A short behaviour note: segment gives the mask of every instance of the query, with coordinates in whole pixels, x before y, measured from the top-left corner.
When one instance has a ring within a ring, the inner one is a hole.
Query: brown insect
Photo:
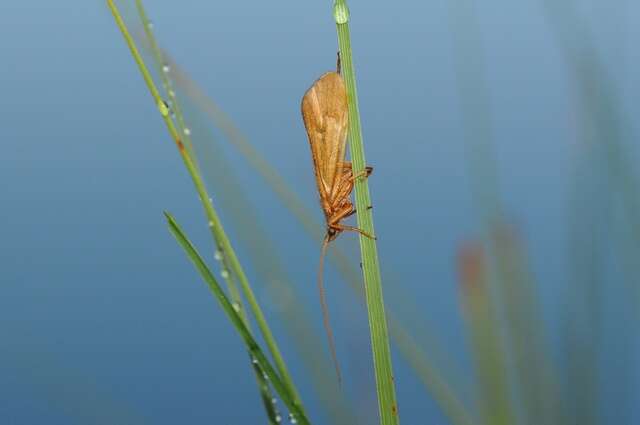
[[[351,162],[345,161],[348,118],[348,111],[346,87],[340,74],[336,72],[328,72],[319,78],[304,95],[302,101],[302,114],[311,149],[317,186],[323,211],[326,219],[327,231],[322,246],[318,277],[318,285],[322,308],[324,324],[339,381],[341,378],[329,318],[322,280],[323,264],[328,244],[344,231],[354,231],[370,238],[374,237],[356,227],[344,225],[340,222],[356,212],[350,197],[356,178],[370,176],[372,167],[368,167],[354,177]]]

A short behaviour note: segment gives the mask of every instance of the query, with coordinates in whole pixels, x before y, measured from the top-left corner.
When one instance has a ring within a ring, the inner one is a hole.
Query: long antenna
[[[324,260],[329,242],[330,235],[327,233],[323,241],[321,252],[318,276],[318,281],[317,283],[320,296],[324,326],[329,344],[331,353],[337,376],[338,382],[341,385],[341,374],[336,352],[332,329],[330,324],[328,308],[325,297],[325,293],[323,283],[323,268]]]

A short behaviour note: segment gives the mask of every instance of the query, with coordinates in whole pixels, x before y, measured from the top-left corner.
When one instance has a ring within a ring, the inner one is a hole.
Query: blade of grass
[[[191,137],[191,130],[186,126],[183,114],[175,92],[173,86],[172,82],[169,76],[171,68],[165,59],[153,33],[152,24],[148,17],[143,4],[141,0],[135,0],[136,7],[139,16],[153,56],[157,71],[161,78],[162,84],[176,119],[177,125],[183,141],[191,158],[195,161]]]
[[[384,305],[380,270],[378,260],[376,240],[359,235],[365,287],[365,293],[370,331],[380,419],[382,425],[399,424],[399,420],[392,367],[389,339]],[[345,0],[337,0],[334,4],[334,18],[336,22],[339,48],[343,75],[347,91],[349,115],[349,138],[353,175],[360,175],[365,169],[365,157],[361,129],[355,75],[352,57],[349,24],[349,11]],[[358,227],[369,234],[375,235],[372,216],[370,195],[367,179],[358,179],[355,183],[355,195]]]
[[[187,152],[175,125],[171,117],[170,110],[167,104],[162,98],[154,82],[152,77],[141,56],[134,41],[113,0],[106,1],[122,34],[153,98],[172,138],[177,146],[184,163],[192,179],[205,211],[213,237],[221,243],[223,250],[223,255],[227,257],[231,266],[231,270],[238,279],[249,305],[285,385],[292,398],[301,410],[302,404],[282,356],[270,329],[233,248],[222,226],[218,215],[213,206],[200,175],[193,161]]]
[[[514,369],[514,378],[519,396],[521,411],[525,423],[535,423],[541,425],[550,425],[562,423],[563,406],[557,370],[553,366],[549,348],[544,333],[543,321],[539,309],[538,297],[533,284],[533,279],[526,261],[527,255],[515,227],[504,222],[499,222],[492,230],[492,244],[500,277],[496,282],[504,305],[503,309],[507,340],[510,348],[508,351],[512,358]]]
[[[478,379],[481,416],[485,425],[510,425],[516,423],[508,386],[504,355],[504,347],[495,325],[494,313],[490,300],[488,281],[488,262],[481,244],[470,244],[461,249],[458,259],[458,266],[460,277],[463,312],[469,328],[471,346]]]
[[[267,358],[254,338],[237,311],[220,286],[204,261],[195,248],[185,235],[180,227],[172,215],[165,212],[170,231],[184,250],[202,277],[243,340],[247,349],[264,372],[268,378],[271,384],[295,418],[301,424],[310,424],[305,414],[291,394],[285,384]]]

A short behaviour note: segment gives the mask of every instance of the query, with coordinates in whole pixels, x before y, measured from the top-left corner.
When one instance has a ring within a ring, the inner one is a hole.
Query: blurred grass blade
[[[396,397],[388,332],[383,297],[381,277],[378,261],[376,240],[361,235],[359,236],[369,324],[380,419],[381,425],[390,425],[399,424],[399,418]],[[354,176],[361,174],[366,166],[361,129],[355,75],[351,50],[349,23],[349,11],[345,0],[337,0],[334,4],[334,17],[336,24],[341,63],[341,72],[344,78],[347,92],[349,115],[348,132],[349,136],[350,154]],[[358,227],[363,231],[375,236],[368,183],[367,179],[358,179],[355,183],[355,195]]]
[[[596,170],[605,174],[603,191],[619,194],[619,198],[613,197],[607,200],[611,203],[617,200],[624,216],[624,220],[613,220],[610,226],[624,226],[623,232],[630,234],[632,245],[625,245],[624,241],[616,240],[616,249],[622,251],[621,256],[631,255],[637,257],[640,253],[640,183],[632,160],[634,156],[629,144],[636,141],[629,137],[633,133],[633,126],[630,122],[611,74],[599,49],[593,34],[576,3],[568,0],[540,0],[556,41],[567,61],[577,108],[579,112],[579,125],[583,141],[578,148],[595,155],[593,162],[598,164]],[[633,266],[624,268],[631,293],[636,303],[640,304],[640,263],[635,261]],[[623,252],[630,249],[631,253]]]
[[[218,301],[227,316],[240,335],[248,350],[260,366],[283,401],[295,418],[301,424],[310,424],[304,412],[293,398],[283,382],[253,337],[240,316],[197,251],[185,235],[171,214],[165,212],[170,230],[209,287],[211,291]]]
[[[569,224],[571,243],[572,277],[568,294],[567,353],[567,381],[570,389],[572,421],[586,425],[594,424],[604,409],[598,366],[606,353],[605,338],[605,308],[606,263],[608,238],[613,237],[613,246],[623,263],[622,269],[636,312],[640,311],[640,264],[637,259],[640,254],[640,187],[633,163],[634,154],[626,142],[634,127],[629,122],[610,70],[591,29],[576,2],[565,0],[540,0],[554,37],[567,62],[575,105],[578,112],[578,131],[581,139],[577,150]],[[615,221],[616,207],[620,209],[624,219]],[[620,392],[619,406],[629,403]],[[617,237],[616,232],[625,235],[626,241]],[[617,382],[618,387],[626,387],[626,382]],[[625,379],[632,380],[632,374],[626,374]]]
[[[484,425],[512,425],[516,423],[508,388],[504,354],[504,350],[495,325],[496,322],[489,298],[487,282],[487,260],[481,245],[469,244],[460,251],[458,265],[461,282],[461,291],[463,311],[470,333],[470,342],[479,384],[478,395],[480,399],[480,409]]]
[[[406,330],[395,321],[389,318],[389,328],[394,336],[394,342],[398,346],[399,350],[405,353],[406,360],[416,373],[419,380],[427,387],[447,418],[449,419],[451,425],[475,425],[477,422],[469,413],[464,405],[451,388],[451,383],[445,380],[442,375],[429,360],[427,355]]]
[[[492,240],[500,276],[496,283],[502,297],[505,326],[510,348],[519,398],[525,423],[535,423],[541,425],[554,425],[564,422],[561,392],[556,372],[551,363],[550,351],[544,334],[543,321],[538,310],[538,297],[534,289],[531,276],[528,272],[525,252],[514,226],[500,221],[492,230]]]

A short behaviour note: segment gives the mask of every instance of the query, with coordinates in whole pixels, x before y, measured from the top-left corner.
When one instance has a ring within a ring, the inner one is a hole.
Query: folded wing
[[[348,116],[348,111],[346,89],[342,77],[335,72],[329,72],[320,77],[305,94],[302,100],[302,113],[311,148],[318,189],[321,199],[330,203],[334,197],[343,169],[342,165],[345,156]]]

